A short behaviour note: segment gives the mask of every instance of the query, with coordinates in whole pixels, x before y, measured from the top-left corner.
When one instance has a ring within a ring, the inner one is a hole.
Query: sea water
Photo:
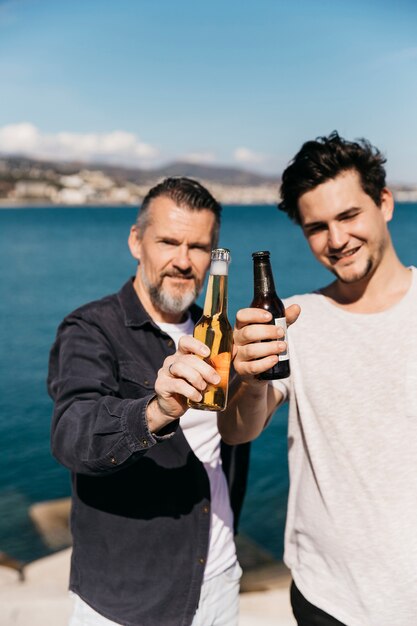
[[[65,208],[0,209],[0,216],[0,521],[0,549],[21,560],[31,560],[47,554],[49,550],[38,535],[28,515],[28,508],[33,503],[69,496],[70,492],[69,472],[54,460],[50,454],[49,435],[52,404],[46,390],[48,355],[58,324],[66,314],[81,304],[118,290],[136,268],[127,248],[127,237],[136,213],[134,208]],[[220,246],[230,248],[232,259],[229,274],[229,319],[233,322],[237,310],[251,303],[253,285],[251,252],[262,249],[269,250],[277,289],[281,297],[312,290],[329,282],[332,277],[313,259],[299,228],[273,206],[226,206],[223,212]],[[286,429],[287,410],[283,406],[274,416],[268,428],[252,445],[249,483],[240,528],[277,557],[281,558],[288,486]],[[417,204],[398,204],[390,229],[401,260],[407,265],[416,263],[415,246],[417,239]]]

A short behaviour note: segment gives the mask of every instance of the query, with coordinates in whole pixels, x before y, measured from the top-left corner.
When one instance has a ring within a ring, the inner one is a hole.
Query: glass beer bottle
[[[287,328],[285,314],[285,308],[282,302],[276,293],[270,260],[270,255],[269,251],[259,251],[252,254],[254,265],[254,296],[251,307],[260,308],[267,310],[272,314],[273,318],[270,323],[281,326],[284,330],[285,334],[284,340],[288,343]],[[287,378],[290,374],[290,367],[288,350],[283,353],[279,354],[279,361],[275,366],[259,375],[258,378],[264,380],[269,380]]]
[[[215,369],[221,378],[218,385],[209,384],[206,389],[200,402],[188,401],[188,406],[197,409],[220,411],[226,409],[233,339],[233,331],[227,316],[227,292],[228,268],[230,261],[230,251],[224,248],[212,249],[210,272],[203,313],[201,318],[194,328],[194,337],[207,345],[211,351],[210,356],[204,359]]]

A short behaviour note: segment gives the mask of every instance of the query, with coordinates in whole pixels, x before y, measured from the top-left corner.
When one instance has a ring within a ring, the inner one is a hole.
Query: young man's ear
[[[140,261],[141,246],[141,242],[138,229],[136,225],[133,225],[130,230],[128,241],[128,245],[131,253],[133,257],[138,261]]]
[[[386,222],[388,222],[392,219],[394,208],[394,200],[392,192],[388,188],[384,188],[381,194],[381,209],[384,216]]]

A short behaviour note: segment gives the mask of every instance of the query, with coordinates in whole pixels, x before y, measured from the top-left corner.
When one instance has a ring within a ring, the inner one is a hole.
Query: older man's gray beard
[[[146,288],[152,303],[154,307],[166,313],[175,314],[184,313],[194,303],[198,296],[200,291],[200,287],[194,276],[194,284],[192,289],[174,296],[163,289],[163,277],[161,277],[159,284],[151,284],[145,272],[143,265],[141,265],[140,268],[142,281]]]

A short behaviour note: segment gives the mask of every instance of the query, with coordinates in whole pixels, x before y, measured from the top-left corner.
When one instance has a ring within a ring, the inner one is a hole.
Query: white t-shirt
[[[236,562],[236,554],[233,527],[233,514],[231,509],[227,482],[222,467],[220,452],[220,437],[217,426],[217,412],[189,409],[180,419],[180,425],[187,440],[194,453],[203,464],[209,478],[211,495],[211,523],[208,555],[205,569],[204,580],[207,580],[223,572]],[[186,322],[177,325],[158,322],[159,327],[174,340],[176,348],[181,335],[192,335],[194,326],[190,317]]]
[[[415,626],[417,621],[417,272],[413,267],[412,285],[401,301],[386,311],[373,314],[357,314],[340,309],[318,293],[295,296],[285,301],[286,306],[295,302],[301,305],[301,316],[289,330],[289,346],[292,375],[287,381],[273,381],[274,385],[289,396],[290,402],[288,433],[290,484],[284,558],[301,593],[312,603],[349,626]]]

